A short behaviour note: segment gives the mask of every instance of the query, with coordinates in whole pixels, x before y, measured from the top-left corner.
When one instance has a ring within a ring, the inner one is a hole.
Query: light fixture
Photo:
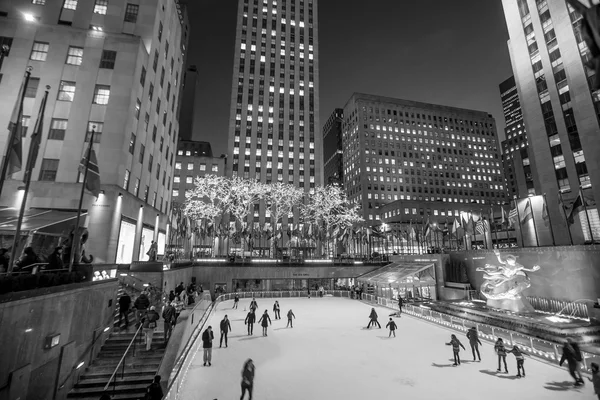
[[[36,21],[36,17],[29,13],[24,13],[23,15],[24,19],[28,22],[34,22]]]
[[[28,328],[24,331],[27,333],[32,332],[33,329],[32,328]]]
[[[122,198],[123,196],[122,192],[121,194],[120,192],[118,195],[119,198]]]
[[[144,205],[140,205],[140,209],[143,209],[144,207]]]
[[[104,330],[104,332],[105,332],[109,331],[110,327],[106,327]]]
[[[24,186],[20,186],[16,189],[19,191],[24,191],[25,189],[25,187]]]
[[[147,287],[150,285],[148,283],[144,283],[143,286],[143,287]]]
[[[104,195],[106,193],[104,192],[106,191],[102,190],[101,189],[100,194]]]
[[[126,273],[121,273],[120,276],[128,276],[128,274]]]
[[[83,361],[79,363],[76,368],[77,369],[81,368],[84,364],[85,362]]]

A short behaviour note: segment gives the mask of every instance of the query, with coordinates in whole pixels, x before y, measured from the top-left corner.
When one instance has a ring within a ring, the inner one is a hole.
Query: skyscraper
[[[323,150],[324,172],[324,184],[343,184],[342,130],[343,113],[343,109],[335,109],[323,127]]]
[[[563,1],[529,0],[502,0],[510,39],[508,45],[514,74],[523,113],[528,139],[531,168],[538,173],[533,176],[537,194],[545,194],[550,219],[554,228],[556,244],[566,244],[570,241],[564,214],[559,205],[559,191],[567,204],[583,191],[586,197],[600,199],[600,143],[597,138],[600,130],[600,104],[592,99],[590,81],[596,78],[593,71],[583,64],[590,59],[590,52],[583,39],[581,31],[582,17]],[[589,229],[591,225],[596,232],[595,239],[600,239],[597,206],[589,199],[587,210],[580,209],[578,221],[587,239],[591,239]]]
[[[535,172],[531,167],[528,150],[527,134],[524,125],[522,112],[514,76],[499,84],[500,93],[504,112],[505,124],[505,140],[501,142],[502,159],[505,177],[509,198],[513,199],[526,197],[529,195],[536,195],[535,191],[533,175]]]
[[[266,183],[279,181],[292,184],[308,192],[322,182],[322,137],[315,134],[319,126],[319,111],[317,0],[239,0],[237,22],[229,133],[228,175],[258,180]],[[258,220],[264,221],[264,210],[260,209]]]
[[[197,67],[194,65],[187,67],[183,77],[183,85],[180,109],[181,107],[180,120],[180,140],[192,141],[194,137],[194,118],[196,113],[195,110],[195,102],[197,90],[198,74]]]
[[[4,155],[7,138],[5,122],[9,121],[11,110],[17,99],[22,76],[27,66],[34,68],[25,93],[23,124],[26,128],[23,148],[26,155],[36,115],[47,84],[51,86],[45,114],[43,135],[27,205],[33,209],[43,209],[49,215],[46,225],[55,225],[58,232],[73,225],[73,210],[77,209],[81,187],[78,166],[91,138],[91,130],[95,129],[94,146],[98,161],[102,191],[98,199],[86,195],[83,206],[90,232],[86,252],[94,255],[98,263],[124,263],[148,259],[146,254],[153,239],[159,243],[159,253],[163,252],[170,208],[174,158],[179,130],[177,111],[188,30],[185,11],[176,0],[158,0],[147,2],[130,2],[123,0],[68,0],[64,1],[28,0],[0,0],[0,44],[10,45],[10,52],[3,62],[0,86],[0,150]],[[18,190],[24,171],[20,171],[5,183],[0,202],[2,206],[19,208],[22,196]],[[25,222],[32,226],[34,221]]]

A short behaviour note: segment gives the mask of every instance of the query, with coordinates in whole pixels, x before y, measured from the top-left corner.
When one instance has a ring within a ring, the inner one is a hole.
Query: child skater
[[[524,362],[524,355],[526,355],[526,353],[521,350],[515,345],[510,351],[506,352],[514,354],[517,361],[517,370],[518,372],[517,377],[525,377]],[[522,371],[522,376],[521,373],[521,369]]]
[[[392,333],[396,338],[395,330],[397,329],[397,325],[396,324],[393,320],[394,319],[390,318],[388,324],[387,322],[386,328],[388,328],[389,326],[390,332],[388,337],[391,337]]]
[[[448,344],[447,342],[446,345],[451,345],[453,349],[454,361],[453,367],[461,364],[460,359],[459,353],[460,351],[460,347],[462,347],[464,351],[465,350],[466,350],[464,346],[462,344],[454,334],[451,335],[451,340]]]

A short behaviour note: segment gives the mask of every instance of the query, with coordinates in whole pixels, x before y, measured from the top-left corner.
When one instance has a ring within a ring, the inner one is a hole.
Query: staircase
[[[129,351],[117,374],[116,384],[113,392],[113,382],[108,391],[113,400],[140,400],[144,398],[147,386],[151,383],[159,367],[165,351],[164,332],[162,332],[162,320],[158,320],[158,328],[153,335],[152,347],[150,351],[146,351],[142,332],[137,336],[135,344]],[[132,310],[129,314],[129,329],[125,331],[124,320],[122,325],[118,327],[118,305],[114,318],[115,330],[106,341],[95,360],[80,378],[78,382],[68,394],[68,398],[83,400],[98,400],[103,393],[105,387],[136,332],[135,321],[135,314]],[[120,286],[117,299],[126,290],[125,286]],[[135,294],[127,290],[133,299]],[[123,375],[123,363],[125,366]],[[132,350],[135,345],[135,352]]]

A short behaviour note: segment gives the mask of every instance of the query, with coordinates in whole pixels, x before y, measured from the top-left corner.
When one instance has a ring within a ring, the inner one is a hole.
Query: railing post
[[[492,336],[493,341],[496,337],[495,330],[493,326],[491,327],[492,335]]]
[[[509,333],[511,344],[511,346],[514,346],[513,333],[512,331],[510,332]]]

